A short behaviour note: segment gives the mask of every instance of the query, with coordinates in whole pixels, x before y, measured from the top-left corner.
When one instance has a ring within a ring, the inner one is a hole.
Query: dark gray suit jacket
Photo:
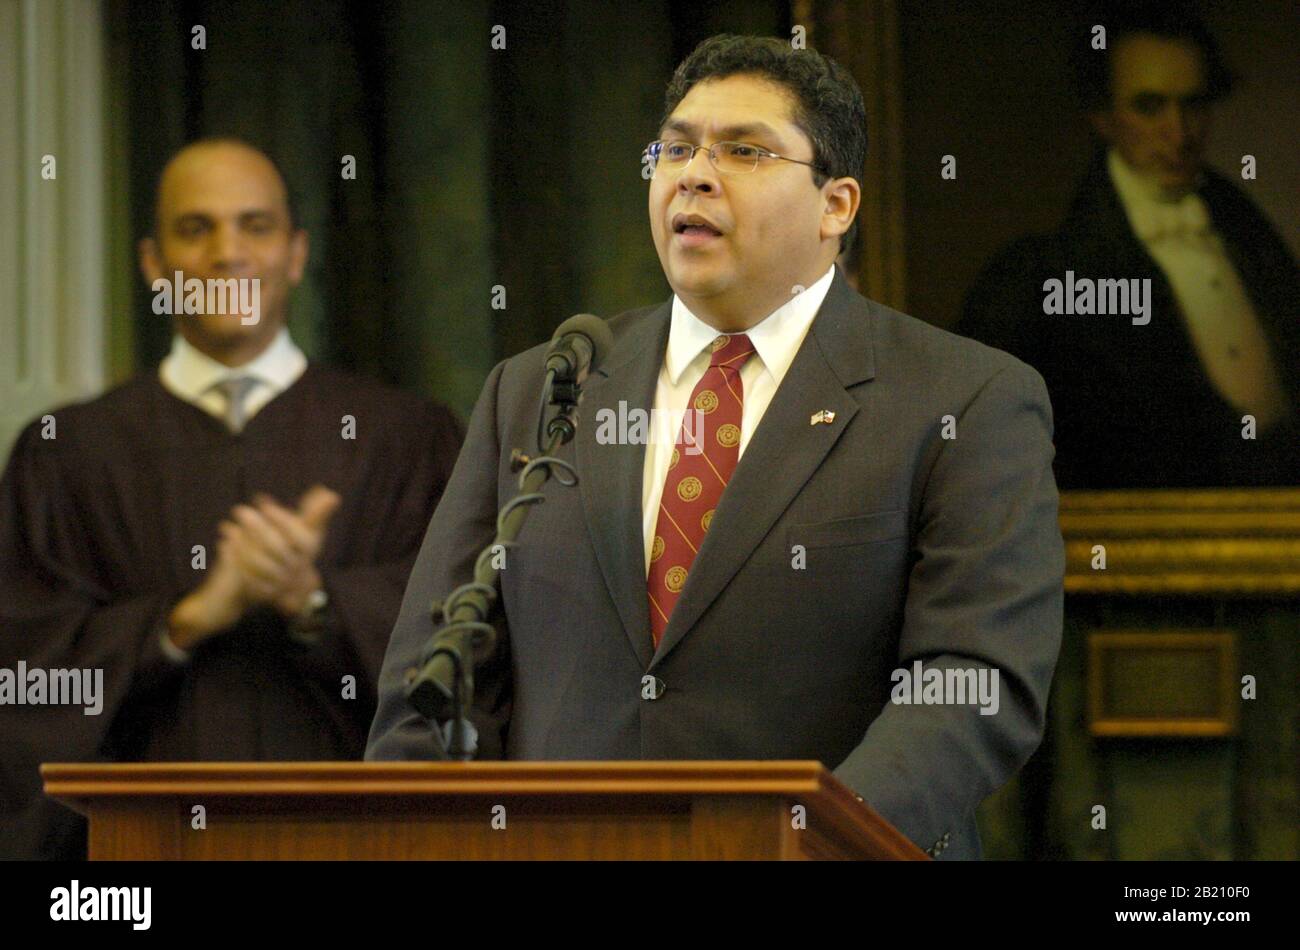
[[[837,270],[825,302],[734,472],[657,652],[651,647],[641,509],[644,446],[599,444],[594,423],[599,408],[651,408],[670,326],[670,303],[625,313],[608,321],[616,343],[585,386],[577,437],[559,453],[581,473],[577,489],[550,482],[506,562],[496,623],[504,648],[478,674],[480,758],[583,760],[684,759],[819,760],[920,847],[955,858],[981,855],[974,807],[1013,775],[1038,745],[1062,629],[1063,542],[1058,528],[1050,404],[1040,375],[1009,355],[883,307],[856,294]],[[403,698],[403,675],[433,632],[427,606],[470,578],[475,555],[492,540],[497,510],[518,488],[508,463],[512,447],[533,450],[544,346],[499,363],[487,380],[451,479],[426,535],[386,657],[368,759],[442,758],[441,740]],[[937,668],[991,668],[999,671],[1000,709],[985,716],[973,705],[904,705],[891,702],[891,672],[916,660]],[[645,675],[656,677],[662,694],[643,699]],[[823,408],[835,412],[833,423],[812,425],[809,417]],[[955,419],[956,438],[943,438],[944,416]]]

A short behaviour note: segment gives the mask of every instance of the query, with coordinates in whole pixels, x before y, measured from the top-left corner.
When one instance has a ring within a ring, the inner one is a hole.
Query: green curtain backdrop
[[[308,274],[294,298],[290,329],[309,355],[423,392],[467,414],[494,362],[544,340],[565,317],[584,309],[604,316],[663,299],[668,293],[649,235],[639,151],[653,134],[671,69],[700,39],[719,31],[788,34],[789,7],[781,2],[726,2],[707,10],[676,2],[613,4],[590,0],[555,3],[305,0],[108,0],[111,139],[117,197],[113,227],[114,371],[118,376],[153,364],[167,351],[170,325],[150,312],[148,290],[135,272],[134,243],[149,227],[156,176],[167,157],[185,141],[202,135],[234,134],[268,148],[290,177],[312,248]],[[356,180],[340,176],[345,154],[356,157]],[[205,28],[206,50],[192,48],[194,26]],[[492,48],[497,25],[504,27],[505,49]]]

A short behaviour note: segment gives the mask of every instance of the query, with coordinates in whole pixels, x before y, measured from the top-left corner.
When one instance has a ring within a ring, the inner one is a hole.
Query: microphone
[[[538,418],[537,442],[540,455],[530,458],[515,448],[511,457],[511,470],[519,473],[519,493],[499,510],[495,540],[481,551],[475,562],[473,581],[455,589],[444,603],[434,606],[434,624],[442,625],[418,659],[418,665],[407,671],[406,697],[422,716],[437,723],[444,749],[451,758],[470,760],[477,749],[477,733],[467,713],[473,707],[475,667],[495,649],[496,630],[488,621],[493,603],[497,601],[500,580],[494,552],[513,546],[531,507],[546,500],[540,489],[552,477],[564,487],[576,486],[579,476],[571,463],[553,454],[575,436],[576,410],[583,378],[607,356],[613,345],[613,335],[606,322],[591,314],[578,314],[565,321],[558,327],[546,354],[546,376]],[[560,408],[544,427],[548,403]],[[545,427],[547,442],[541,437]]]
[[[601,363],[612,347],[613,339],[612,333],[605,321],[591,314],[578,314],[566,320],[557,328],[546,356],[546,371],[554,370],[556,380],[578,381]]]

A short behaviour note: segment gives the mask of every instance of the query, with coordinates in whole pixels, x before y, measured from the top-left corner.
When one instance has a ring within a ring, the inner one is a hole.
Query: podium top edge
[[[199,789],[210,794],[256,795],[447,794],[527,793],[531,794],[620,793],[697,794],[703,791],[742,793],[807,792],[824,788],[849,792],[819,761],[722,761],[341,762],[47,763],[40,766],[47,796],[62,798],[192,794]]]

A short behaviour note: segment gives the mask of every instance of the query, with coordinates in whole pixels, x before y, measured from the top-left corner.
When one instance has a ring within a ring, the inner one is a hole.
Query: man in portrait
[[[1080,93],[1099,147],[1058,232],[1019,239],[995,257],[970,291],[958,331],[1017,355],[1044,374],[1056,413],[1057,475],[1062,487],[1089,488],[1300,484],[1300,326],[1295,303],[1300,293],[1300,273],[1292,253],[1248,195],[1249,177],[1236,184],[1207,165],[1205,155],[1215,103],[1231,92],[1232,82],[1213,38],[1200,20],[1178,5],[1127,4],[1097,19],[1104,32],[1104,49],[1080,37],[1077,69]],[[1140,292],[1144,311],[1100,314],[1046,312],[1049,285],[1078,279]]]

